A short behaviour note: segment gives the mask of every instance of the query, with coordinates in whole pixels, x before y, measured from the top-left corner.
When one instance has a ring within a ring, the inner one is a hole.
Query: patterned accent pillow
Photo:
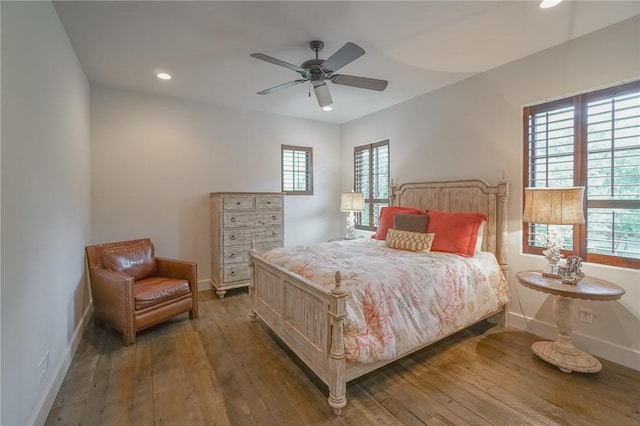
[[[433,233],[427,233],[413,232],[393,229],[389,229],[386,240],[386,245],[391,248],[412,251],[416,251],[429,252],[433,242],[435,234]]]

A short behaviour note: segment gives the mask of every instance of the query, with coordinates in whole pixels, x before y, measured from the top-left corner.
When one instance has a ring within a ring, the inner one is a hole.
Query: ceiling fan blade
[[[319,106],[322,108],[330,106],[333,102],[329,89],[329,87],[324,83],[320,85],[314,86],[314,90]]]
[[[367,89],[371,90],[382,91],[387,87],[389,81],[363,77],[347,75],[335,75],[331,77],[331,81],[335,84]]]
[[[299,80],[295,80],[290,82],[284,83],[259,92],[256,93],[260,95],[265,95],[290,87],[306,82],[308,80],[300,79]]]
[[[334,72],[338,70],[366,53],[363,49],[350,41],[341,48],[322,63],[322,67],[329,72]]]
[[[249,56],[258,59],[277,65],[284,67],[297,72],[301,74],[305,74],[306,70],[305,69],[295,65],[286,62],[260,53],[254,53]]]

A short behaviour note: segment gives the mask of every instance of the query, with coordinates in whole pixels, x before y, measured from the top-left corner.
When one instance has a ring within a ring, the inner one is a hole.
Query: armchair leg
[[[195,309],[190,311],[189,312],[189,317],[190,319],[194,319],[198,317],[198,314],[196,310]]]
[[[129,336],[125,333],[123,333],[122,337],[123,341],[123,345],[128,346],[134,344],[136,340],[136,337],[135,332],[133,335],[129,335]]]

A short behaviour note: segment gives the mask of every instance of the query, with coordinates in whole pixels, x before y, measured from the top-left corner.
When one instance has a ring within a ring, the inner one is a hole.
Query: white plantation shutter
[[[527,127],[528,132],[527,141],[528,166],[526,187],[572,187],[574,180],[574,131],[575,125],[573,104],[569,100],[544,105],[537,108],[532,108],[528,114]],[[527,236],[527,244],[534,247],[545,248],[545,237],[550,228],[555,228],[564,238],[564,249],[571,250],[573,246],[573,227],[569,225],[549,225],[533,223],[529,225]]]
[[[601,96],[587,96],[586,121],[587,165],[587,218],[589,225],[587,229],[587,251],[591,253],[640,259],[640,88],[634,92]]]
[[[385,140],[377,143],[356,147],[354,149],[354,191],[364,193],[364,211],[356,216],[356,225],[357,229],[373,230],[377,229],[380,210],[383,206],[388,206],[390,178],[389,177],[389,141]]]

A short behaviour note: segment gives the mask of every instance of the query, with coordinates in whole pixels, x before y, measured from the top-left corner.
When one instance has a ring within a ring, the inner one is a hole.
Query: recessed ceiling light
[[[332,111],[332,107],[330,106],[324,106],[322,109],[325,111]]]
[[[544,9],[553,7],[559,4],[562,0],[542,0],[539,6],[539,7]]]
[[[164,80],[169,80],[173,77],[170,74],[162,72],[161,72],[157,74],[157,76],[158,78]]]

